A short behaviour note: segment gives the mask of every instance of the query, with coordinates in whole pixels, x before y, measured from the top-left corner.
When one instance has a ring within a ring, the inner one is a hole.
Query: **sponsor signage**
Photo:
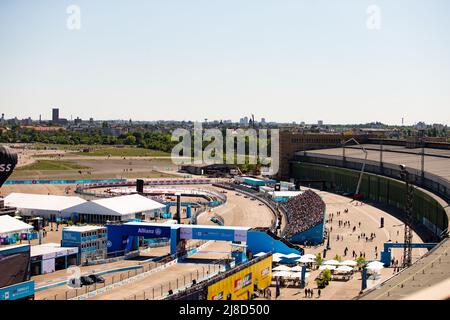
[[[68,248],[67,251],[67,255],[77,254],[78,252],[78,248],[74,247],[75,248]]]
[[[234,282],[234,291],[237,291],[243,287],[243,281],[240,277],[238,280],[237,278]]]
[[[80,242],[81,238],[81,233],[77,232],[75,232],[63,231],[63,240],[69,241]]]
[[[223,291],[219,292],[216,296],[213,296],[212,300],[222,300],[223,298]]]
[[[268,275],[270,271],[269,268],[266,268],[261,271],[261,276],[263,277]]]
[[[56,253],[54,252],[50,252],[52,253],[43,254],[42,257],[43,260],[50,259],[54,259],[56,257]]]
[[[67,254],[67,250],[65,249],[61,250],[60,250],[56,252],[56,258],[59,257],[66,256]]]
[[[251,284],[252,284],[252,273],[248,273],[248,274],[244,276],[243,281],[243,287],[245,287]]]
[[[10,286],[6,287],[0,288],[0,301],[3,300],[15,300],[27,297],[28,296],[33,295],[35,291],[34,286],[34,281],[32,280],[30,281],[24,282]]]
[[[194,230],[191,228],[180,228],[180,238],[183,239],[191,239],[193,238],[193,234],[192,230]]]
[[[247,241],[247,230],[234,230],[234,241],[238,241],[245,242]]]

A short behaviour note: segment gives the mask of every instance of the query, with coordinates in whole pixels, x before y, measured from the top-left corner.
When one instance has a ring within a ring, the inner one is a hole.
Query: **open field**
[[[48,170],[63,171],[67,170],[86,169],[90,169],[90,167],[85,166],[77,164],[73,161],[61,160],[38,160],[31,164],[18,168],[17,167],[17,171],[25,171]]]
[[[107,148],[99,148],[93,151],[89,152],[79,152],[69,153],[70,155],[91,156],[110,156],[131,157],[142,157],[165,156],[170,156],[170,154],[162,151],[146,149],[142,148],[118,148],[111,147]]]
[[[46,160],[39,160],[26,166],[17,168],[13,173],[9,180],[20,179],[110,179],[115,178],[117,179],[128,178],[132,179],[137,178],[151,178],[174,177],[178,167],[172,163],[169,159],[147,159],[139,158],[135,159],[111,158],[99,158],[95,157],[81,158],[73,157],[73,158],[61,160],[60,159]]]

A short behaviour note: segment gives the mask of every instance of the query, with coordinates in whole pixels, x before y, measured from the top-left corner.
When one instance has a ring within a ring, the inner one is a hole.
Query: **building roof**
[[[5,216],[0,216],[0,234],[5,234],[17,232],[26,231],[34,228],[32,226],[17,219],[7,215],[3,215]]]
[[[88,201],[79,205],[69,208],[63,211],[83,214],[112,215],[119,216],[165,208],[165,205],[158,202],[137,194],[127,195],[115,197],[96,200]]]
[[[99,226],[94,226],[88,225],[86,226],[71,226],[65,227],[64,226],[63,231],[78,232],[85,232],[96,231],[100,229],[104,229],[107,227]]]
[[[40,256],[44,256],[48,255],[50,256],[54,255],[55,257],[62,256],[78,252],[78,248],[76,247],[61,247],[60,244],[54,243],[46,243],[48,244],[37,245],[31,246],[31,251],[30,255],[31,257]]]
[[[273,197],[293,197],[303,193],[303,191],[273,191],[272,194]]]
[[[54,211],[58,211],[58,212],[76,205],[86,202],[87,201],[79,197],[71,196],[44,195],[38,194],[16,193],[12,193],[4,198],[5,202],[5,206],[9,206],[16,207],[22,209],[45,210]]]

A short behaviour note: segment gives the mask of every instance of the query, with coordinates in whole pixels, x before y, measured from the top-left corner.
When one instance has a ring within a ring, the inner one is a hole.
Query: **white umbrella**
[[[315,259],[312,259],[308,257],[302,256],[301,258],[296,260],[297,262],[304,263],[311,263],[315,262]]]
[[[291,268],[284,265],[279,265],[281,266],[278,266],[272,269],[274,271],[291,271]]]
[[[326,269],[331,270],[335,270],[336,268],[336,266],[328,265],[323,265],[319,267],[319,270],[324,270]]]
[[[368,263],[366,267],[368,268],[375,269],[380,269],[384,267],[384,263],[377,261],[373,261],[369,263]]]
[[[277,253],[279,252],[273,254],[274,257],[280,257],[278,258],[285,257],[285,255],[281,253]]]
[[[301,272],[303,268],[302,266],[295,266],[291,268],[290,271],[295,272]]]
[[[290,259],[297,258],[301,257],[301,255],[295,253],[291,253],[287,255],[284,255],[285,257]]]
[[[264,256],[266,253],[264,252],[260,252],[254,255],[256,257]]]
[[[289,277],[292,278],[301,278],[301,272],[290,272],[290,273]]]
[[[280,262],[282,259],[278,257],[273,256],[272,259],[273,262]]]
[[[354,270],[352,269],[354,268],[347,266],[340,266],[334,270],[338,272],[348,273]]]
[[[271,275],[274,277],[289,277],[291,273],[292,272],[282,271],[278,271],[280,272],[276,272]]]
[[[369,266],[365,267],[369,270],[376,271],[378,271],[384,268],[383,266],[379,265],[371,265],[373,266]]]
[[[327,260],[322,263],[325,265],[339,265],[340,263],[339,261],[335,260],[331,259],[333,260]]]
[[[342,261],[340,264],[340,265],[347,266],[356,266],[357,264],[357,262],[352,260],[344,260],[346,261]]]
[[[303,257],[311,259],[316,260],[316,255],[312,254],[305,254],[301,257]]]

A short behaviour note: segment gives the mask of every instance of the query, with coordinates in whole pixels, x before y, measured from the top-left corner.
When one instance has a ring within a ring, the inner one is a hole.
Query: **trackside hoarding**
[[[0,301],[5,300],[15,300],[24,298],[29,296],[34,295],[35,289],[33,280],[32,280],[20,283],[6,287],[0,288]]]
[[[270,286],[272,278],[272,255],[225,278],[213,284],[208,287],[207,300],[248,300],[252,295],[254,291],[254,285],[256,284],[258,289],[262,290]]]

